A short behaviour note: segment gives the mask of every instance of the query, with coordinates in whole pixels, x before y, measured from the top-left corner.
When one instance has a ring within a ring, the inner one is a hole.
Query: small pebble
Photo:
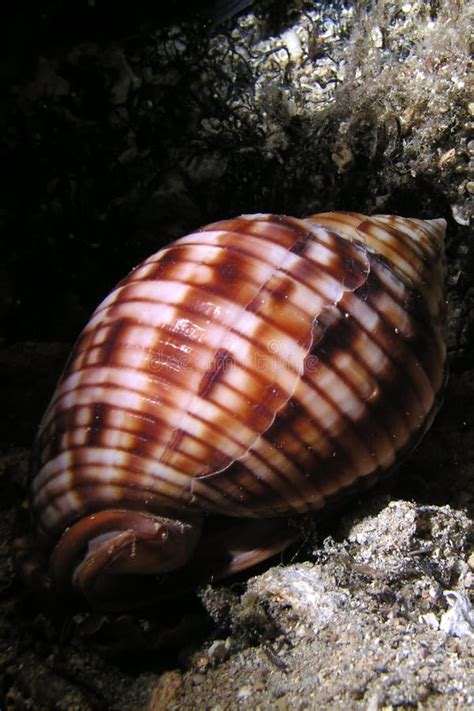
[[[296,31],[292,29],[290,29],[283,33],[282,38],[284,44],[289,53],[290,57],[293,62],[298,62],[301,58],[303,54],[303,50],[300,39]]]
[[[451,148],[451,149],[447,151],[441,155],[438,161],[438,166],[442,168],[448,164],[451,163],[454,158],[456,153],[454,148]]]
[[[451,205],[451,209],[454,220],[459,224],[464,226],[468,226],[470,221],[470,217],[466,206],[462,205],[454,204],[456,205]]]
[[[215,664],[224,661],[228,657],[230,649],[230,640],[215,640],[209,648],[208,653],[209,661]]]
[[[248,686],[242,686],[237,693],[237,699],[240,700],[245,700],[249,698],[252,694],[252,689]]]
[[[204,672],[207,668],[209,665],[210,659],[206,656],[203,655],[198,658],[195,663],[196,669],[200,672]]]
[[[202,674],[193,674],[191,678],[192,684],[196,686],[202,684],[205,680],[205,676]]]

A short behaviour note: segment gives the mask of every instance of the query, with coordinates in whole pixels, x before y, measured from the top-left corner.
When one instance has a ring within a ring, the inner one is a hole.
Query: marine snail
[[[35,465],[29,491],[34,522],[36,557],[30,560],[28,572],[59,593],[71,587],[99,606],[113,600],[145,597],[163,574],[183,568],[221,575],[245,568],[281,550],[296,537],[295,529],[286,524],[287,517],[320,509],[352,490],[358,484],[392,469],[426,432],[438,407],[445,375],[444,314],[444,221],[336,212],[313,215],[305,219],[264,214],[246,215],[206,226],[159,251],[134,269],[98,307],[77,342],[41,424],[35,447]]]

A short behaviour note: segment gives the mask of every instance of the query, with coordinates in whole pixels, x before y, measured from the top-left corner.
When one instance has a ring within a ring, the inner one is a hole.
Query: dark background
[[[59,633],[25,612],[24,594],[13,573],[11,550],[24,495],[29,446],[67,354],[96,305],[133,266],[171,240],[209,222],[245,212],[275,212],[298,216],[333,209],[391,213],[417,217],[444,217],[448,222],[447,251],[448,347],[451,375],[444,406],[429,436],[414,458],[417,475],[394,486],[395,494],[423,502],[474,508],[474,488],[471,458],[474,417],[474,252],[468,226],[454,220],[452,205],[459,202],[457,187],[468,162],[465,108],[454,108],[449,130],[440,131],[432,145],[422,145],[416,159],[397,122],[387,118],[387,109],[352,92],[350,83],[337,89],[335,101],[322,112],[288,117],[277,100],[249,102],[247,118],[236,120],[233,103],[261,78],[259,67],[235,54],[235,78],[224,94],[213,89],[225,85],[225,77],[209,49],[218,32],[232,33],[235,17],[219,25],[212,2],[144,2],[24,0],[2,6],[0,77],[0,165],[3,178],[0,194],[0,385],[2,396],[0,505],[2,516],[0,571],[0,670],[11,664],[12,630],[21,629],[22,646],[14,652],[15,664],[28,663],[29,648],[45,656]],[[265,37],[281,34],[304,4],[269,0],[253,4]],[[264,152],[269,112],[287,140],[273,153]],[[352,159],[342,170],[334,158],[341,146],[341,128]],[[186,40],[186,53],[159,50],[176,37]],[[218,119],[222,128],[215,135],[202,130],[202,121]],[[437,161],[455,145],[457,158],[441,167]],[[343,3],[322,3],[336,15]],[[292,89],[291,71],[278,89]],[[11,687],[12,672],[0,688]],[[125,623],[124,636],[132,634]]]

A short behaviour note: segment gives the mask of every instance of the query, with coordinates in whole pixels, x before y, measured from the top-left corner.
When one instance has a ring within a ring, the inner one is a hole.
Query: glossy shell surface
[[[139,510],[170,516],[175,512],[212,512],[237,517],[269,517],[317,510],[361,478],[388,470],[421,436],[433,417],[445,376],[443,221],[341,213],[325,213],[302,219],[264,214],[245,216],[212,224],[171,244],[146,260],[127,276],[99,306],[79,338],[40,427],[36,448],[37,465],[31,485],[31,503],[40,537],[52,546],[67,528],[84,517],[110,509]]]

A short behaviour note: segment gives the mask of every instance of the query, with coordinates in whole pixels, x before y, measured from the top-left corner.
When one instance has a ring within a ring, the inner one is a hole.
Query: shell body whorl
[[[268,518],[317,510],[361,479],[390,469],[418,440],[433,418],[445,377],[443,221],[325,212],[302,220],[284,216],[252,215],[216,223],[172,243],[139,265],[99,306],[79,338],[40,427],[36,445],[37,468],[31,482],[31,504],[44,549],[57,548],[53,557],[57,570],[85,550],[92,554],[120,529],[122,552],[134,518],[152,541],[150,521],[176,518],[184,524],[209,512],[242,518]],[[152,545],[132,564],[128,560],[125,572],[154,572]],[[110,510],[128,512],[123,526],[112,514],[108,525],[99,518]],[[123,569],[124,552],[108,560],[109,572]],[[185,560],[200,543],[191,536],[181,557]],[[73,532],[93,529],[93,544]]]

